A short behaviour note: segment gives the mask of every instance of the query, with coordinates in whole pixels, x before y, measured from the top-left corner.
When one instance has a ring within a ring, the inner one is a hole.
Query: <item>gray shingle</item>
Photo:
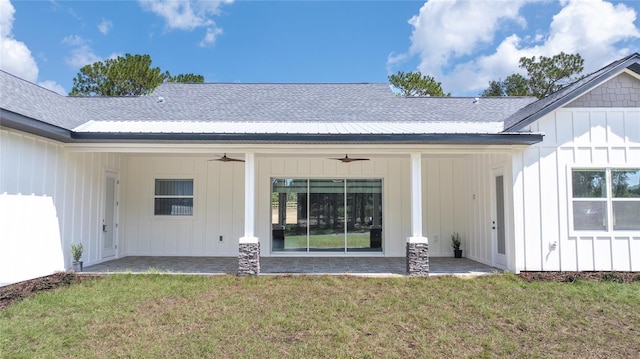
[[[67,129],[71,129],[85,122],[88,116],[83,109],[72,102],[66,97],[0,70],[0,108],[46,123],[59,127]]]
[[[166,83],[149,96],[137,98],[73,98],[92,117],[86,120],[102,121],[197,121],[272,122],[438,122],[492,122],[501,121],[520,108],[532,102],[533,98],[487,98],[474,105],[472,98],[445,97],[404,98],[395,96],[387,84],[182,84]]]

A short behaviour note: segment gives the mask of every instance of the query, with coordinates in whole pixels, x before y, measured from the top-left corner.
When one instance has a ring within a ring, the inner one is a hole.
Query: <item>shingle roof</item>
[[[531,98],[501,98],[483,99],[474,105],[473,98],[441,97],[404,98],[395,96],[387,84],[186,84],[164,83],[149,96],[134,98],[74,98],[92,117],[86,120],[103,121],[184,121],[213,122],[429,122],[501,122],[512,113],[535,100]]]
[[[1,108],[75,133],[175,133],[286,134],[321,134],[336,135],[359,134],[439,134],[500,133],[505,118],[536,99],[528,97],[481,98],[478,102],[471,98],[449,97],[431,97],[405,98],[395,96],[387,84],[238,84],[232,83],[188,84],[168,83],[160,85],[151,95],[135,97],[64,97],[19,78],[0,71]]]
[[[640,54],[636,53],[616,61],[586,76],[543,98],[524,107],[507,118],[504,123],[505,131],[517,131],[522,129],[543,116],[575,99],[599,85],[626,68],[640,74]]]
[[[89,115],[85,112],[83,108],[77,106],[66,97],[0,70],[0,109],[10,111],[38,121],[62,128],[70,129],[84,123]]]

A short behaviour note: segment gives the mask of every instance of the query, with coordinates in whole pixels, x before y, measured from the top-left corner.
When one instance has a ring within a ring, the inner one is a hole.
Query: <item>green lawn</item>
[[[335,234],[313,235],[310,236],[310,247],[315,248],[344,248],[345,244],[345,237],[343,233],[341,234]],[[369,231],[365,233],[348,233],[347,238],[348,248],[366,248],[370,247],[370,236]],[[289,235],[285,237],[285,249],[306,248],[307,246],[307,234],[302,235]]]
[[[450,277],[424,278],[373,278],[330,276],[191,277],[158,274],[140,275],[123,274],[105,277],[42,293],[0,310],[0,357],[7,358],[95,358],[127,357],[138,358],[246,357],[251,358],[328,358],[523,357],[579,357],[640,358],[640,283],[585,282],[567,283],[539,282],[527,283],[510,274],[466,279]]]

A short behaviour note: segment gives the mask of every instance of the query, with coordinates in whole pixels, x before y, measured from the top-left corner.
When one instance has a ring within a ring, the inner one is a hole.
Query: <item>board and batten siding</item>
[[[59,226],[58,246],[62,252],[66,269],[71,267],[70,247],[72,243],[83,243],[84,251],[82,259],[86,265],[101,261],[100,245],[102,236],[101,224],[104,210],[104,186],[106,171],[122,174],[122,157],[117,154],[103,153],[69,152],[62,143],[17,131],[1,129],[0,134],[0,196],[34,196],[51,198]],[[38,211],[23,215],[33,217],[32,226],[38,226]],[[24,227],[13,232],[14,236],[21,232],[26,233],[30,230]],[[4,242],[10,237],[0,229]]]
[[[236,256],[238,252],[238,239],[244,235],[244,164],[235,162],[224,163],[200,157],[130,156],[126,160],[126,190],[122,199],[127,215],[122,219],[123,245],[125,255],[188,256]],[[384,256],[406,256],[406,238],[410,236],[410,167],[408,155],[385,158],[373,158],[369,161],[346,163],[318,157],[280,157],[276,155],[256,155],[256,235],[261,243],[261,256],[271,256],[271,178],[379,178],[383,180]],[[488,263],[491,259],[489,250],[478,250],[491,244],[486,236],[474,232],[467,224],[469,204],[465,167],[470,160],[463,156],[426,158],[422,159],[423,189],[423,234],[430,239],[430,256],[453,256],[449,236],[457,230],[466,239],[464,245],[476,259]],[[185,178],[194,180],[194,216],[153,216],[154,180],[158,178]],[[482,191],[488,192],[492,163],[508,161],[508,156],[476,156],[484,161],[477,169],[483,175],[469,174],[475,177],[484,176]],[[470,243],[481,239],[484,244]]]
[[[460,215],[464,221],[464,230],[460,231],[463,243],[462,248],[465,257],[488,265],[501,266],[496,261],[495,255],[497,251],[497,240],[493,222],[496,221],[496,210],[495,175],[502,175],[504,180],[504,202],[505,216],[504,220],[505,232],[505,246],[507,261],[501,267],[512,270],[514,266],[516,248],[513,239],[513,221],[512,192],[511,184],[512,180],[510,171],[511,161],[510,156],[505,154],[479,154],[466,156],[462,162],[460,191],[459,195],[462,199]]]
[[[451,245],[451,236],[454,232],[458,232],[462,240],[462,246],[465,256],[469,256],[469,249],[473,246],[471,237],[467,225],[467,193],[464,167],[466,160],[461,157],[444,156],[440,158],[428,157],[423,159],[422,164],[423,190],[423,234],[429,238],[429,256],[448,257],[453,256],[453,249]]]
[[[518,251],[517,271],[606,271],[610,270],[629,271],[640,271],[640,231],[572,231],[570,221],[572,206],[570,189],[572,168],[589,167],[605,168],[628,167],[640,168],[640,111],[637,107],[615,108],[586,108],[566,108],[554,111],[533,123],[530,127],[531,131],[545,133],[543,141],[515,154],[513,159],[514,193],[514,204],[517,209],[515,221],[515,241],[523,247]]]
[[[127,210],[127,217],[122,219],[123,246],[125,255],[158,256],[236,256],[238,252],[238,239],[243,236],[244,222],[244,164],[239,162],[226,162],[212,161],[207,157],[147,156],[127,156],[126,167],[126,189],[122,201]],[[193,215],[184,216],[154,215],[154,197],[155,179],[194,179],[194,202]]]

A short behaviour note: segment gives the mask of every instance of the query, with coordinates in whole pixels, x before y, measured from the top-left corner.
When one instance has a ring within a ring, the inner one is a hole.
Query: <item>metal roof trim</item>
[[[0,109],[0,127],[5,127],[44,137],[62,142],[70,142],[72,138],[71,131],[51,124],[4,109]]]
[[[148,141],[199,141],[247,143],[348,143],[364,143],[415,144],[491,144],[514,145],[529,145],[541,142],[544,135],[540,133],[512,133],[490,134],[288,134],[284,133],[274,134],[232,134],[198,133],[172,133],[168,134],[158,133],[72,133],[72,137],[76,142],[111,141],[125,142]]]

